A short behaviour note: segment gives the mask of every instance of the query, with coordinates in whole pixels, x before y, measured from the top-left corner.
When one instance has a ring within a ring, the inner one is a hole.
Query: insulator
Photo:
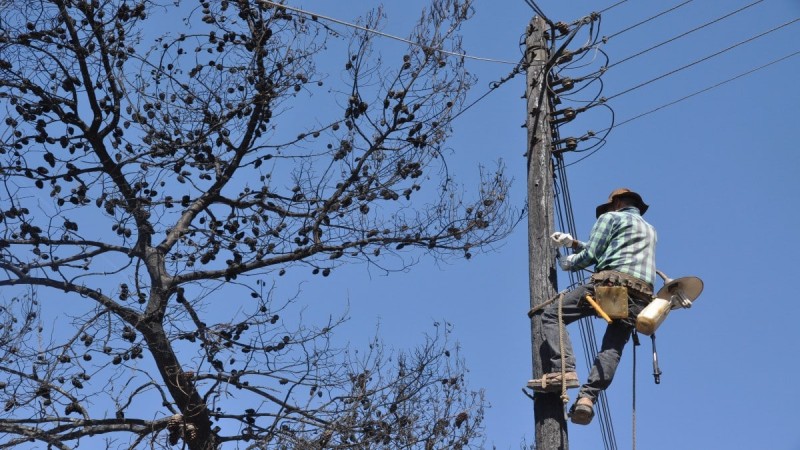
[[[567,108],[562,110],[558,110],[552,113],[551,124],[557,124],[571,121],[576,117],[577,113],[573,108]]]
[[[558,58],[556,62],[556,64],[560,64],[572,61],[573,57],[574,54],[572,52],[565,50]]]
[[[552,116],[556,117],[562,115],[570,119],[570,120],[574,118],[577,114],[577,111],[572,108],[573,107],[570,107],[552,112]]]
[[[560,21],[555,23],[555,28],[562,36],[568,34],[569,32],[569,25],[563,22]]]
[[[561,87],[553,89],[554,84],[550,86],[553,92],[557,94],[568,91],[574,88],[574,81],[569,78],[563,78],[557,81],[560,85],[561,83]]]
[[[553,146],[558,146],[563,144],[565,147],[564,149],[560,149],[560,151],[572,151],[576,149],[578,144],[578,139],[574,137],[569,137],[553,142]]]
[[[564,83],[567,82],[571,81],[571,78],[567,77],[559,78],[554,76],[549,79],[549,85],[551,89]]]

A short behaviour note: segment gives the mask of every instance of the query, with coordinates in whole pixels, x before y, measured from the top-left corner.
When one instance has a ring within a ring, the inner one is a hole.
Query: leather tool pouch
[[[628,289],[624,286],[609,286],[597,285],[595,288],[595,296],[600,306],[608,315],[611,319],[623,319],[628,318]]]

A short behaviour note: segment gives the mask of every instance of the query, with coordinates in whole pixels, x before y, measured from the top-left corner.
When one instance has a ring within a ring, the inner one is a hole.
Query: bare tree
[[[0,417],[1,449],[36,441],[61,450],[87,442],[103,442],[106,448],[379,448],[467,448],[480,439],[483,398],[465,389],[462,366],[443,326],[415,351],[386,356],[378,339],[359,355],[333,345],[330,339],[341,318],[313,327],[292,311],[301,298],[276,299],[275,280],[300,266],[327,278],[343,264],[367,263],[389,271],[407,268],[421,252],[437,257],[465,257],[502,239],[516,220],[506,201],[507,182],[500,167],[483,177],[476,197],[468,202],[448,171],[446,138],[474,80],[465,69],[458,30],[472,12],[470,0],[433,0],[408,38],[415,43],[395,58],[374,54],[374,33],[384,18],[379,9],[361,20],[359,28],[333,29],[320,19],[269,1],[225,0],[158,4],[148,0],[0,0],[0,102],[6,115],[0,133],[0,284],[8,294],[0,312]],[[42,320],[52,309],[62,311],[56,320]],[[324,70],[333,60],[335,76]]]

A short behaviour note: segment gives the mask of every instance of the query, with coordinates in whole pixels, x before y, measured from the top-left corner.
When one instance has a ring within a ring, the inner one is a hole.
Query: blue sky
[[[795,135],[800,114],[800,88],[794,82],[800,72],[799,55],[613,129],[600,151],[566,169],[579,239],[585,239],[594,220],[594,209],[615,187],[626,186],[638,191],[651,206],[645,217],[659,230],[658,267],[672,277],[695,275],[705,280],[705,291],[692,309],[673,312],[657,334],[663,382],[655,386],[651,372],[649,339],[637,351],[636,446],[650,450],[714,448],[800,450],[800,433],[794,425],[796,396],[783,381],[798,369],[800,303],[791,298],[790,287],[800,246],[794,232],[800,228],[796,197],[800,192],[800,160]],[[532,402],[520,391],[531,374],[527,238],[523,224],[501,246],[468,260],[436,261],[424,257],[408,271],[387,276],[370,266],[342,267],[329,279],[296,272],[281,280],[280,294],[297,296],[309,319],[346,314],[351,318],[335,337],[363,349],[377,330],[386,344],[398,350],[413,348],[434,332],[433,322],[449,322],[469,369],[470,388],[484,390],[489,405],[485,422],[488,448],[513,449],[534,441]],[[510,201],[521,210],[526,197],[524,77],[517,76],[476,104],[456,121],[448,166],[468,189],[476,185],[479,163],[489,167],[502,158],[508,176],[515,178]],[[612,68],[603,77],[603,96],[610,97],[800,17],[798,0],[765,0],[730,18]],[[800,50],[800,23],[794,24],[609,101],[618,123]],[[624,1],[603,14],[600,36],[613,36],[602,48],[613,63],[743,7],[753,1],[693,2],[621,34],[615,34],[684,1],[668,3]],[[464,28],[464,49],[471,55],[494,61],[468,61],[468,68],[479,78],[472,99],[484,94],[491,83],[507,75],[521,55],[520,40],[534,13],[525,1],[497,3],[477,0],[475,17]],[[618,448],[632,448],[632,347],[629,343],[615,381],[607,394]],[[379,3],[360,0],[297,0],[289,5],[352,22]],[[542,0],[539,4],[551,20],[570,22],[618,2]],[[405,37],[426,1],[386,2],[385,32]],[[599,108],[582,115],[562,129],[562,136],[576,136],[610,127],[609,111]],[[577,449],[603,448],[597,422],[585,427],[570,425],[570,445]],[[405,45],[384,37],[376,42],[383,55],[402,52]],[[332,44],[327,56],[336,62],[346,58],[342,48]],[[598,68],[596,64],[573,70],[576,77]],[[579,374],[584,380],[588,372],[579,355]],[[584,157],[582,153],[564,156],[568,163]],[[589,89],[575,99],[590,98],[597,92]],[[579,345],[578,329],[570,327],[575,345]],[[595,328],[602,334],[603,324],[596,318]],[[561,289],[569,280],[560,272]]]
[[[795,274],[800,215],[796,212],[800,163],[796,139],[800,109],[800,87],[794,82],[800,72],[800,56],[796,56],[611,130],[603,149],[567,169],[579,239],[585,239],[594,220],[594,209],[615,187],[626,186],[638,191],[651,206],[646,216],[659,232],[658,267],[672,277],[696,275],[705,281],[705,291],[692,309],[674,312],[658,331],[658,349],[663,377],[660,385],[653,384],[649,338],[637,350],[636,445],[648,449],[800,449],[800,433],[794,425],[796,396],[784,381],[799,369],[798,355],[800,303],[791,298],[791,280]],[[483,388],[491,407],[486,414],[487,448],[518,449],[523,441],[533,442],[533,408],[520,389],[531,374],[526,228],[520,225],[502,247],[467,261],[437,262],[424,258],[408,272],[385,276],[366,267],[350,267],[329,280],[312,277],[302,287],[304,303],[317,312],[336,314],[349,305],[350,320],[341,339],[363,346],[378,326],[385,342],[398,350],[420,343],[435,321],[450,321],[470,370],[471,388]],[[525,200],[525,110],[523,77],[515,77],[459,118],[450,145],[454,151],[449,166],[466,186],[477,179],[477,166],[502,159],[515,180],[512,201],[521,208]],[[799,17],[800,3],[795,0],[767,0],[723,21],[612,68],[603,76],[604,96],[609,97]],[[610,101],[618,123],[800,50],[800,23],[796,23]],[[464,47],[469,54],[501,61],[520,60],[519,40],[534,13],[524,1],[498,3],[477,0],[475,16],[464,29]],[[751,0],[720,2],[690,2],[665,15],[611,38],[603,48],[613,63],[749,4]],[[629,343],[615,381],[607,393],[618,448],[632,447],[632,348]],[[602,15],[601,35],[610,36],[682,2],[627,2],[617,5]],[[540,0],[539,5],[552,21],[570,22],[618,2]],[[290,5],[349,21],[376,6],[377,2],[305,0]],[[425,0],[386,3],[386,33],[404,36],[411,28]],[[479,78],[474,97],[483,93],[490,83],[506,75],[512,66],[499,62],[472,61],[468,66]],[[562,130],[563,136],[608,128],[609,114],[596,111],[582,115]],[[602,448],[597,422],[586,427],[570,426],[571,448]],[[386,38],[386,52],[403,46]],[[579,374],[583,380],[588,372],[579,357]],[[577,328],[571,328],[574,342],[579,343]],[[604,328],[598,319],[594,325],[600,334]],[[561,273],[560,287],[569,282]]]
[[[657,333],[662,383],[653,384],[649,338],[637,349],[636,394],[636,445],[649,450],[710,448],[800,450],[800,432],[795,425],[797,397],[784,380],[799,371],[800,305],[790,292],[800,245],[795,233],[800,227],[796,197],[800,192],[800,156],[796,138],[800,113],[800,59],[800,54],[611,130],[602,149],[566,169],[579,239],[585,239],[595,218],[594,209],[615,188],[624,186],[637,190],[651,207],[645,216],[659,232],[658,267],[673,278],[694,274],[705,281],[705,291],[692,309],[673,312]],[[412,349],[434,332],[434,322],[449,322],[469,369],[470,388],[484,390],[489,407],[485,419],[487,448],[514,449],[534,441],[532,402],[521,391],[531,374],[527,239],[524,221],[503,244],[470,260],[436,261],[424,256],[410,270],[386,276],[373,266],[338,267],[336,276],[325,278],[297,271],[280,280],[277,292],[287,298],[295,294],[310,320],[346,314],[351,318],[334,337],[357,348],[364,348],[377,330],[387,345],[397,350]],[[736,15],[616,66],[601,77],[617,124],[800,50],[800,21],[625,94],[615,95],[800,17],[799,0],[764,0]],[[455,122],[448,167],[469,190],[477,185],[479,163],[491,167],[501,159],[514,182],[510,201],[522,210],[526,197],[524,76],[517,76],[476,104]],[[617,5],[602,14],[601,36],[613,36],[602,49],[613,63],[750,4],[755,0],[643,2],[608,0],[540,0],[539,5],[552,21],[573,22],[593,12]],[[470,98],[476,99],[509,71],[522,55],[519,43],[534,13],[525,1],[505,2],[475,1],[475,17],[464,26],[464,48],[469,54],[492,61],[469,60],[468,69],[480,79]],[[632,448],[632,347],[629,343],[615,381],[607,393],[618,448]],[[380,3],[366,0],[288,0],[288,5],[350,22]],[[385,1],[385,33],[406,37],[428,0]],[[598,108],[581,115],[561,130],[564,138],[610,127],[609,110]],[[597,422],[585,427],[569,425],[571,449],[603,448]],[[376,42],[384,56],[401,53],[406,45],[383,37]],[[327,56],[339,69],[346,56],[344,47],[333,43]],[[577,328],[571,327],[582,380],[587,377]],[[599,66],[586,58],[587,67],[576,67],[571,76],[585,75]],[[617,35],[621,31],[680,4],[676,10]],[[590,99],[597,91],[589,88],[574,99]],[[575,162],[587,153],[565,155],[566,162]],[[54,303],[46,312],[55,315],[64,307]],[[577,37],[571,48],[584,44],[585,34]],[[561,289],[569,283],[565,274],[559,272]],[[603,322],[596,318],[595,329],[602,334]],[[285,114],[308,114],[300,107]]]

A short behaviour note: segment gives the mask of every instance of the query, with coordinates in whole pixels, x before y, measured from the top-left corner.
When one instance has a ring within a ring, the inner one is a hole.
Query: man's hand
[[[573,257],[576,255],[569,255],[565,256],[559,256],[558,261],[560,266],[562,270],[566,271],[570,271],[572,268],[574,264],[573,263]]]
[[[558,232],[554,232],[550,237],[555,243],[561,246],[568,247],[572,247],[575,240],[570,234],[566,233]]]

